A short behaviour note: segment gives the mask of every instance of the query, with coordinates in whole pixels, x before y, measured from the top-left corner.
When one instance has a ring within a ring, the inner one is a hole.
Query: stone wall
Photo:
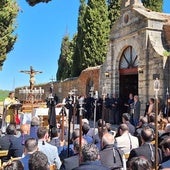
[[[120,81],[119,66],[121,59],[123,51],[129,46],[133,48],[136,53],[138,57],[138,63],[137,67],[138,71],[136,74],[138,74],[138,92],[139,98],[141,102],[141,110],[144,114],[145,105],[148,101],[150,97],[155,97],[155,92],[153,87],[154,81],[153,76],[159,73],[160,84],[159,97],[165,99],[166,89],[169,88],[170,82],[168,74],[170,72],[169,63],[169,58],[166,59],[163,55],[164,51],[169,47],[170,38],[169,37],[170,24],[166,22],[170,17],[161,14],[156,12],[148,11],[144,8],[142,4],[138,4],[137,1],[130,0],[130,7],[122,6],[120,18],[116,21],[112,28],[110,36],[110,42],[107,57],[104,63],[101,68],[100,81],[100,86],[106,83],[110,94],[115,93],[120,94]],[[110,73],[110,76],[106,78],[104,74],[106,71]],[[139,74],[139,69],[143,70]],[[128,71],[126,74],[128,75]]]
[[[164,45],[165,43],[165,48],[170,49],[170,25],[164,25],[163,29],[164,29],[163,35]],[[169,20],[169,22],[170,22],[170,21]]]

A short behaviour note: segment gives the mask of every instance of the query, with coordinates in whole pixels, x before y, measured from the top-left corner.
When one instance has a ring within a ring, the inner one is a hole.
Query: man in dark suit
[[[146,158],[152,166],[154,169],[155,157],[155,148],[151,143],[152,139],[153,141],[154,134],[154,130],[149,127],[144,127],[141,132],[141,135],[142,145],[139,147],[131,150],[128,160],[127,165],[128,165],[130,161],[133,157],[137,157],[142,156]],[[159,159],[158,161],[160,164],[162,156],[161,153],[161,152],[162,151],[158,150],[158,157]]]
[[[167,169],[165,168],[169,169],[170,167],[170,137],[168,137],[164,139],[161,144],[163,152],[164,152],[164,156],[163,161],[162,161],[159,169]]]
[[[166,138],[170,136],[170,124],[167,124],[163,133],[159,136],[158,140],[158,144],[162,144],[160,143]]]
[[[118,169],[116,170],[123,168],[123,152],[120,150],[115,148],[114,145],[114,136],[112,134],[108,133],[107,133],[103,135],[102,140],[102,150],[100,152],[100,157],[102,164],[109,168],[113,170],[114,169]]]
[[[133,123],[135,127],[137,126],[139,121],[140,115],[140,104],[141,106],[139,99],[139,98],[136,94],[134,97],[134,101],[133,105],[134,111],[132,115],[133,120],[132,124]]]
[[[18,157],[22,157],[22,156],[24,149],[25,140],[26,140],[31,137],[29,135],[29,130],[30,128],[28,124],[24,124],[20,126],[21,130],[21,134],[18,138],[14,138],[10,140],[10,145],[8,155],[9,158],[14,157],[12,158]]]
[[[120,120],[119,105],[119,99],[116,94],[113,94],[111,99],[110,100],[111,115],[111,119],[113,122],[111,123],[116,124],[118,124],[116,125],[120,124]]]
[[[51,139],[49,143],[54,146],[58,147],[59,149],[60,143],[60,139],[58,134],[58,130],[57,127],[53,127],[51,130]]]
[[[15,137],[16,133],[16,128],[14,124],[9,124],[7,128],[6,127],[6,132],[5,136],[0,137],[0,146],[1,150],[8,150],[10,145],[10,139],[13,138],[17,138]]]
[[[9,124],[7,128],[6,127],[6,132],[5,136],[0,137],[0,146],[1,150],[9,150],[10,144],[11,144],[11,140],[15,140],[18,138],[14,135],[16,135],[16,128],[14,124]],[[9,158],[6,156],[2,157],[1,158],[2,161],[7,161]]]
[[[93,144],[89,144],[85,145],[82,149],[82,159],[81,157],[82,162],[79,167],[72,169],[75,170],[108,170],[110,169],[102,165],[100,161],[99,160],[99,151],[97,147]]]

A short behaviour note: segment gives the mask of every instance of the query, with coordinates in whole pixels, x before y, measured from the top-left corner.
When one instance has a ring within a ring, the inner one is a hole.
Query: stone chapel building
[[[163,13],[154,12],[144,7],[140,0],[122,0],[120,17],[113,26],[111,30],[108,54],[106,60],[102,66],[100,72],[100,90],[102,90],[103,85],[107,90],[107,94],[115,93],[123,97],[128,97],[128,93],[138,94],[143,108],[144,109],[146,103],[150,97],[155,97],[154,84],[155,79],[158,78],[160,81],[160,89],[158,92],[158,96],[165,100],[166,97],[167,89],[170,90],[170,59],[166,54],[170,49],[170,15]],[[104,74],[107,73],[107,76]]]

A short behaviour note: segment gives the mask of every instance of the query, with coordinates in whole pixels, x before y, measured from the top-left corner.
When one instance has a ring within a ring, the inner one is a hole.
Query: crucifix
[[[74,87],[72,90],[74,96],[74,100],[73,102],[75,105],[76,101],[76,91],[78,90]]]
[[[32,66],[30,66],[30,70],[22,70],[19,72],[24,73],[31,75],[30,76],[30,81],[29,79],[30,85],[30,90],[32,91],[34,87],[35,83],[35,75],[39,73],[42,73],[42,71],[38,71],[34,70]]]
[[[54,83],[53,85],[53,83],[55,79],[53,77],[49,80],[51,80],[50,93],[53,94]]]

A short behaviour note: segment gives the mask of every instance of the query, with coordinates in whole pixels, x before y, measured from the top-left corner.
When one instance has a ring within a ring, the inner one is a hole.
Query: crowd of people
[[[140,117],[140,102],[138,96],[130,94],[127,103],[123,103],[123,108],[127,108],[125,112],[120,112],[119,100],[115,94],[110,98],[105,98],[105,104],[104,102],[105,111],[110,108],[114,122],[109,122],[101,117],[97,118],[96,128],[91,127],[90,120],[93,113],[89,113],[87,106],[85,109],[85,113],[81,125],[72,130],[72,134],[70,138],[61,139],[61,127],[56,126],[49,128],[41,125],[38,117],[32,117],[31,124],[17,124],[14,122],[7,122],[7,127],[5,132],[1,131],[0,142],[0,150],[7,150],[9,153],[1,158],[2,164],[1,168],[5,170],[47,170],[51,169],[70,170],[115,170],[113,169],[120,170],[149,170],[157,168],[158,169],[163,169],[170,168],[170,123],[167,118],[165,129],[160,129],[157,137],[155,134],[155,112],[154,100],[150,98],[150,103],[146,113],[146,116]],[[158,137],[158,148],[156,151],[154,141]],[[90,99],[91,100],[92,104],[94,99]],[[160,125],[160,120],[157,124]],[[112,123],[117,126],[112,126]],[[87,100],[86,98],[85,105]]]
[[[1,150],[8,150],[8,155],[1,157],[3,164],[3,169],[5,170],[9,169],[28,170],[47,170],[53,167],[54,169],[69,170],[73,169],[78,170],[97,169],[101,170],[114,169],[127,169],[131,170],[142,169],[146,169],[150,170],[155,168],[155,154],[158,154],[158,165],[159,169],[170,168],[170,124],[167,125],[164,131],[159,134],[159,147],[157,152],[154,145],[155,133],[153,127],[145,118],[140,119],[140,127],[134,130],[130,131],[129,120],[127,119],[128,113],[123,113],[123,123],[119,125],[117,131],[112,129],[110,124],[100,119],[97,123],[97,130],[94,134],[94,129],[90,127],[89,123],[87,119],[83,119],[82,132],[83,136],[80,136],[80,128],[73,129],[70,145],[67,145],[66,141],[60,139],[60,130],[56,127],[52,127],[52,136],[49,136],[49,129],[46,127],[39,126],[39,119],[34,117],[32,121],[31,126],[27,124],[20,125],[20,129],[17,129],[15,124],[8,124],[5,134],[1,134],[0,141]],[[69,157],[68,154],[68,149],[69,151]]]

